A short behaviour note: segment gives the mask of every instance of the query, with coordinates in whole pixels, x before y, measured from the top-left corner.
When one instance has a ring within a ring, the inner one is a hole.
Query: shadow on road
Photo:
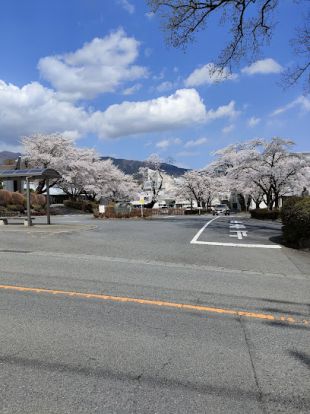
[[[310,356],[305,353],[296,351],[289,351],[289,354],[296,360],[303,363],[308,368],[310,368]]]
[[[157,375],[150,375],[144,372],[134,373],[115,371],[107,368],[84,366],[78,366],[72,363],[62,363],[55,361],[51,361],[35,359],[31,359],[8,355],[6,356],[0,356],[0,363],[15,365],[33,369],[33,368],[50,372],[62,374],[66,373],[88,377],[94,377],[100,380],[110,379],[120,381],[124,384],[124,381],[132,381],[149,386],[169,389],[184,390],[206,395],[213,395],[238,401],[253,400],[259,401],[262,398],[270,403],[275,403],[286,408],[291,407],[295,409],[304,410],[310,407],[310,399],[301,397],[296,395],[286,397],[278,395],[266,393],[262,395],[258,392],[250,390],[242,390],[236,386],[230,387],[190,381],[171,378],[163,372],[158,372]]]

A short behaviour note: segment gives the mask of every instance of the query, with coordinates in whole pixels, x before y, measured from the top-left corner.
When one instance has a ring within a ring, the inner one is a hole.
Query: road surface
[[[310,411],[309,385],[310,331],[309,300],[310,261],[308,253],[285,248],[279,244],[280,224],[271,222],[261,223],[243,216],[218,218],[206,226],[214,217],[167,217],[150,220],[117,220],[97,221],[88,216],[55,217],[52,227],[38,224],[29,229],[13,224],[0,229],[0,413],[183,413],[306,413]],[[238,244],[268,245],[264,247],[230,246]],[[248,232],[240,240],[236,231]],[[236,223],[247,228],[233,228]]]

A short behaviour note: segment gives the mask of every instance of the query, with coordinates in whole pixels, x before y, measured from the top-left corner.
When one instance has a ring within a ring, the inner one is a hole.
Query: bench
[[[4,217],[0,217],[0,225],[8,225],[8,220],[24,220],[24,225],[27,226],[28,224],[28,217],[24,216],[6,216]],[[31,221],[35,220],[35,218],[33,217],[31,217]]]

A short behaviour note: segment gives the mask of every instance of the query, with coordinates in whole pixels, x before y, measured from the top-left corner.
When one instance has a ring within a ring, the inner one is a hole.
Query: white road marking
[[[280,245],[259,244],[255,244],[233,243],[214,242],[198,241],[198,239],[203,232],[212,222],[221,217],[222,216],[218,216],[213,219],[207,222],[197,233],[191,241],[190,244],[208,245],[215,246],[237,247],[250,248],[255,248],[276,249],[281,249]],[[231,221],[231,223],[239,224],[243,224],[242,223],[241,221]],[[233,236],[231,237],[236,237],[240,238],[237,236]]]
[[[230,227],[232,229],[239,229],[237,230],[241,229],[245,229],[247,227],[242,224],[230,224],[229,228]]]
[[[233,232],[237,234],[231,234],[228,236],[232,237],[236,237],[241,240],[243,237],[247,237],[247,231],[234,230],[230,230],[230,232]]]
[[[217,246],[237,247],[241,247],[258,248],[277,249],[281,249],[281,246],[277,245],[254,244],[232,243],[210,242],[200,241],[194,241],[196,242],[191,241],[192,244],[210,245]]]
[[[196,241],[198,240],[198,239],[207,226],[219,218],[221,217],[219,216],[216,217],[212,219],[203,226],[197,233],[191,241],[190,243],[192,244],[197,243],[201,243]]]

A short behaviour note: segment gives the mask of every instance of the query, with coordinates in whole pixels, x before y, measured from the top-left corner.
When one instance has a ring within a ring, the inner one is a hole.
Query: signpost
[[[141,216],[143,219],[143,206],[145,202],[144,197],[145,196],[140,196],[140,200],[139,200],[141,207]]]

